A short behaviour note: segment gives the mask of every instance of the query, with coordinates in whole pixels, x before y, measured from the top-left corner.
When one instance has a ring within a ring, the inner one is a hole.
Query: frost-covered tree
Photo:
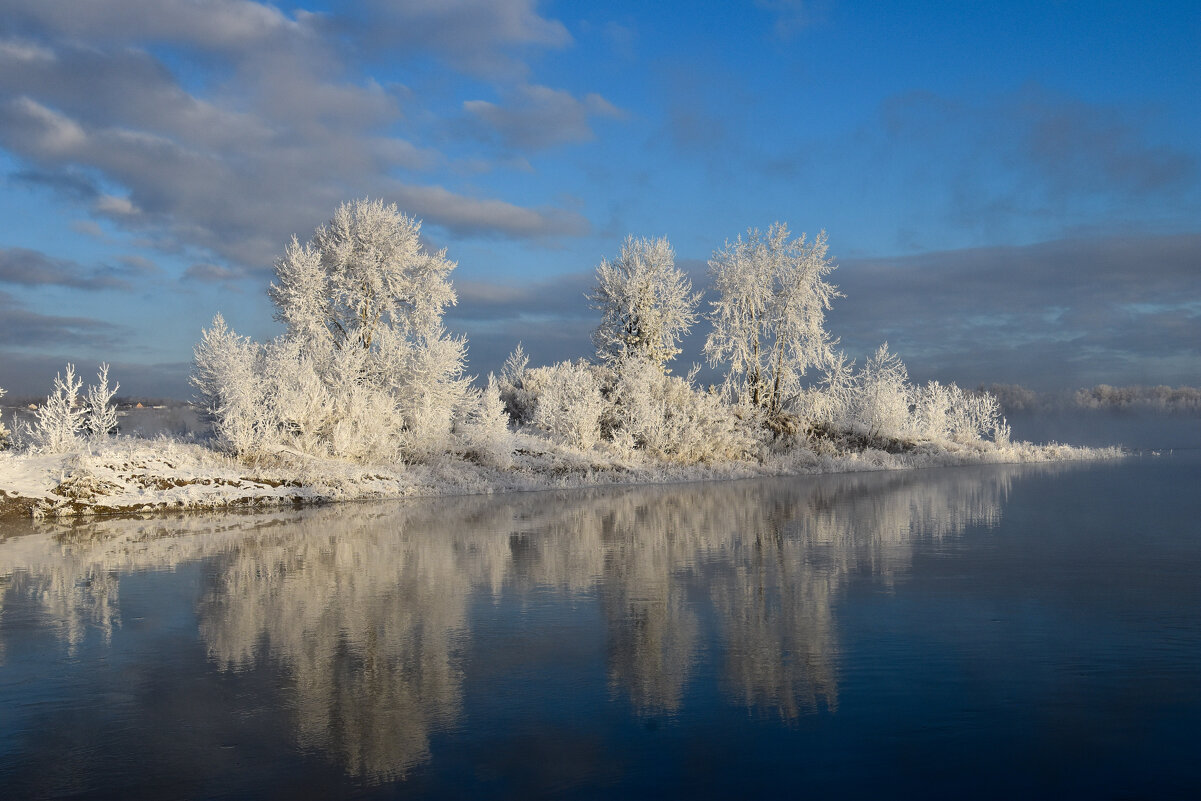
[[[602,321],[592,336],[599,356],[606,364],[615,365],[636,358],[663,366],[680,352],[677,343],[696,320],[695,309],[701,294],[693,294],[691,281],[674,264],[674,253],[666,238],[650,239],[628,237],[622,245],[620,256],[614,261],[603,260],[596,270],[597,286],[589,298],[602,314]]]
[[[243,455],[290,449],[313,454],[357,458],[425,458],[446,449],[456,415],[474,402],[464,370],[466,339],[448,335],[441,321],[445,308],[456,301],[448,276],[455,265],[440,251],[430,253],[420,241],[420,223],[379,201],[360,200],[344,205],[303,245],[295,237],[276,264],[277,279],[268,290],[287,332],[275,341],[261,346],[234,335],[218,317],[197,348],[194,380],[214,418],[219,441]]]
[[[528,356],[519,342],[513,352],[507,357],[497,380],[499,395],[509,416],[516,425],[531,423],[537,399],[525,385],[529,362]]]
[[[77,444],[79,435],[84,426],[84,420],[87,410],[80,400],[81,379],[76,376],[74,364],[67,363],[63,373],[56,374],[53,391],[36,411],[36,419],[32,433],[35,444],[49,452],[61,452]]]
[[[102,437],[118,431],[118,420],[116,407],[112,405],[112,400],[121,385],[117,382],[110,388],[108,376],[110,366],[106,363],[101,363],[97,373],[98,384],[88,386],[86,397],[87,412],[84,422],[84,428],[89,435]]]
[[[755,228],[714,254],[708,263],[719,298],[711,303],[712,330],[704,346],[711,365],[728,364],[726,388],[737,402],[755,406],[774,416],[780,413],[786,400],[798,393],[805,370],[829,361],[833,342],[824,328],[824,315],[834,298],[840,296],[835,286],[824,280],[836,266],[827,256],[827,238],[824,231],[809,243],[804,235],[790,240],[788,226],[776,222],[764,234]]]
[[[295,236],[276,265],[277,280],[268,291],[278,310],[276,317],[287,325],[290,335],[312,343],[326,336],[336,348],[354,345],[369,349],[377,343],[381,328],[388,327],[406,336],[428,337],[438,334],[444,309],[457,301],[448,277],[456,265],[446,258],[446,251],[428,252],[420,239],[420,222],[379,201],[363,199],[341,205],[328,223],[316,229],[312,240],[302,246]]]
[[[2,410],[0,410],[0,449],[3,449],[8,446],[10,433],[3,423],[2,414]],[[0,398],[7,394],[7,391],[2,387],[0,387]]]

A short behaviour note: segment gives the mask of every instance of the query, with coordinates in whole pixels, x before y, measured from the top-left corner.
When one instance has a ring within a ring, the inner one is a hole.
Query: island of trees
[[[952,461],[1002,461],[1094,455],[1069,449],[1051,452],[1011,441],[995,396],[933,381],[916,386],[886,343],[859,366],[848,359],[825,327],[825,314],[838,297],[825,234],[794,236],[784,223],[748,231],[714,252],[708,263],[716,296],[706,303],[677,266],[668,240],[628,238],[614,259],[601,260],[590,300],[598,315],[594,357],[532,368],[519,343],[498,374],[481,381],[466,374],[467,340],[445,330],[443,312],[456,301],[447,254],[422,245],[419,222],[380,200],[346,203],[304,243],[294,237],[277,261],[269,294],[285,332],[267,343],[237,335],[218,314],[195,347],[193,381],[212,434],[192,446],[191,462],[219,460],[224,471],[275,471],[267,487],[319,485],[333,472],[397,476],[424,467],[424,484],[396,480],[401,493],[436,483],[438,474],[465,491],[621,480],[653,480],[863,467],[898,467]],[[25,457],[83,451],[88,490],[117,478],[96,478],[116,426],[106,365],[86,393],[70,364],[32,423],[14,435],[0,426],[0,437],[17,443]],[[722,377],[719,384],[698,386],[696,366],[681,373],[675,363],[680,344],[703,314],[710,323],[703,354]],[[59,492],[73,504],[49,500],[52,508],[77,508],[88,493]],[[171,486],[205,481],[201,465]],[[231,493],[217,494],[198,505],[228,501]]]

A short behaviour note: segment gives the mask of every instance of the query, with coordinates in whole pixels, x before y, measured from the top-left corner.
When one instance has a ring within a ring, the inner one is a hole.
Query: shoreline
[[[1119,459],[1130,453],[1118,447],[1092,448],[1056,444],[923,442],[899,454],[875,449],[820,453],[801,446],[770,454],[762,460],[683,465],[629,458],[608,451],[578,452],[535,437],[519,434],[516,452],[508,467],[489,466],[453,453],[419,464],[371,465],[281,451],[270,464],[250,465],[202,445],[161,438],[115,437],[99,442],[84,442],[78,450],[49,455],[0,453],[0,520],[22,518],[83,518],[95,516],[148,516],[190,511],[213,511],[319,505],[341,502],[480,495],[598,487],[673,484],[690,482],[998,464],[1064,462]]]

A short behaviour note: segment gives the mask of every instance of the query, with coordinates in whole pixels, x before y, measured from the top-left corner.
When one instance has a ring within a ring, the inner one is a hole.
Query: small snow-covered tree
[[[824,328],[824,314],[838,294],[837,288],[824,279],[836,266],[827,256],[827,238],[824,231],[809,243],[804,235],[791,240],[787,225],[776,222],[764,234],[755,228],[714,254],[708,263],[719,298],[711,303],[712,329],[704,348],[711,365],[728,364],[726,388],[737,402],[759,407],[771,415],[779,415],[786,400],[798,392],[801,378],[808,368],[828,362],[833,343]]]
[[[36,411],[36,421],[32,429],[33,439],[38,446],[49,452],[61,452],[77,444],[79,434],[83,428],[87,409],[80,401],[79,393],[83,381],[75,375],[75,366],[68,362],[63,373],[56,374],[53,391]]]
[[[98,384],[88,386],[86,395],[87,411],[84,422],[85,429],[90,436],[102,437],[117,431],[118,427],[117,409],[110,403],[120,387],[119,382],[110,387],[108,381],[109,364],[102,362],[97,373]]]
[[[218,443],[239,454],[258,455],[271,437],[273,425],[267,404],[270,391],[263,366],[262,347],[248,338],[239,336],[228,327],[221,314],[216,314],[211,328],[202,331],[202,338],[194,350],[193,385],[197,387],[202,408],[211,418]]]
[[[581,359],[576,362],[565,361],[549,366],[526,371],[524,379],[525,389],[536,399],[531,422],[538,428],[560,437],[568,444],[581,450],[588,450],[600,440],[600,421],[605,408],[600,385],[593,372],[593,368]]]
[[[0,449],[7,447],[9,441],[10,433],[3,423],[2,414],[2,410],[0,410]],[[0,398],[7,394],[7,391],[2,387],[0,387]]]
[[[514,439],[509,427],[510,419],[502,400],[499,384],[495,376],[490,374],[486,388],[470,391],[470,400],[456,424],[456,433],[462,437],[470,453],[483,463],[502,468],[510,466],[514,450]]]
[[[507,358],[497,379],[499,395],[511,420],[519,426],[532,421],[537,398],[524,386],[529,360],[520,341],[514,350]]]
[[[885,341],[865,363],[856,377],[856,397],[854,417],[872,438],[879,435],[900,436],[905,430],[909,419],[910,405],[910,392],[907,369],[898,356],[890,352]]]
[[[617,365],[634,357],[663,367],[681,351],[676,344],[696,320],[695,308],[701,294],[693,294],[691,280],[674,265],[674,253],[666,238],[650,239],[628,237],[622,245],[620,256],[612,262],[603,260],[596,270],[597,286],[589,298],[602,314],[602,321],[592,336],[599,356],[606,364]]]

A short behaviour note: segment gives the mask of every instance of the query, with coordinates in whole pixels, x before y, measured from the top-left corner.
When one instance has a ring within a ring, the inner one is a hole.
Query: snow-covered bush
[[[713,302],[710,317],[713,328],[704,346],[711,366],[728,365],[725,389],[736,402],[762,408],[770,417],[780,414],[786,402],[800,391],[800,379],[808,368],[828,363],[833,343],[824,328],[824,313],[839,293],[825,278],[836,266],[827,256],[827,238],[823,231],[810,243],[805,236],[790,240],[788,226],[776,222],[763,234],[755,228],[714,254],[708,265],[719,297]]]
[[[740,425],[733,409],[717,394],[697,390],[691,383],[692,376],[681,378],[666,374],[658,364],[642,359],[632,359],[622,364],[616,372],[616,382],[610,393],[611,413],[614,422],[609,437],[618,443],[627,435],[632,447],[660,459],[684,463],[711,462],[744,458],[753,441]]]
[[[53,391],[36,411],[36,420],[31,432],[35,446],[49,452],[62,452],[78,444],[79,435],[84,428],[87,409],[81,402],[79,394],[83,381],[75,375],[75,366],[68,362],[63,373],[56,374]]]
[[[511,466],[514,449],[514,440],[509,425],[509,416],[505,409],[497,379],[490,374],[487,386],[481,390],[472,389],[460,419],[456,421],[455,432],[464,444],[468,453],[482,463],[501,468]]]
[[[219,446],[245,456],[258,456],[268,449],[279,423],[272,415],[267,402],[271,394],[264,363],[262,346],[238,335],[227,326],[222,316],[217,313],[210,328],[202,332],[202,338],[194,350],[193,385],[197,388],[202,409],[211,417],[216,442]]]
[[[530,421],[535,427],[560,438],[573,447],[587,451],[600,440],[600,419],[606,408],[601,393],[601,386],[594,373],[593,367],[583,360],[574,362],[564,361],[550,366],[524,370],[522,383],[523,389],[533,401],[533,410]]]
[[[843,352],[839,351],[833,353],[823,372],[823,379],[815,386],[811,386],[799,394],[787,408],[809,427],[820,425],[840,429],[848,429],[854,427],[854,415],[856,411],[857,383],[853,361],[848,360]]]
[[[933,380],[924,386],[912,389],[913,404],[908,434],[918,437],[937,440],[946,439],[966,442],[992,438],[1001,445],[1008,441],[1009,429],[1001,415],[998,400],[988,392],[966,392],[953,383],[945,385]]]
[[[119,382],[109,388],[108,377],[109,367],[108,363],[101,363],[97,373],[98,384],[88,386],[86,395],[87,411],[84,422],[84,429],[92,437],[102,437],[117,431],[118,427],[117,409],[112,404],[112,400],[120,386]]]
[[[532,422],[536,404],[536,398],[525,386],[525,381],[529,360],[520,341],[514,350],[507,358],[497,379],[499,395],[510,418],[517,425],[524,425]]]
[[[2,414],[2,410],[0,410],[0,449],[3,449],[7,447],[9,443],[10,433],[3,423]],[[7,394],[7,391],[2,387],[0,387],[0,398]]]
[[[851,418],[871,437],[880,436],[898,437],[904,434],[909,427],[910,391],[907,369],[899,357],[889,351],[887,343],[883,343],[855,376]]]
[[[662,366],[679,354],[678,340],[686,334],[696,319],[695,309],[701,294],[693,294],[691,281],[674,264],[674,253],[667,239],[636,239],[628,236],[622,247],[620,256],[614,261],[603,260],[596,270],[597,286],[589,298],[602,314],[602,320],[593,336],[598,355],[604,363],[612,365],[637,358]]]

